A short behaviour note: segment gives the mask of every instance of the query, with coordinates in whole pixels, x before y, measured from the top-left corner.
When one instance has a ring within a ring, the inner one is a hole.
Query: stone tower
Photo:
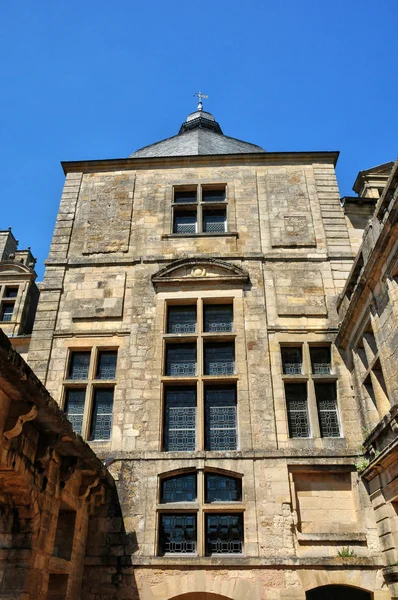
[[[383,600],[391,597],[382,585],[379,539],[369,499],[354,465],[363,436],[349,373],[333,343],[339,326],[335,302],[352,267],[353,247],[342,208],[335,173],[338,152],[267,152],[258,146],[224,135],[219,124],[201,106],[185,120],[177,135],[138,150],[126,159],[63,162],[66,178],[28,357],[29,363],[80,433],[110,468],[118,488],[120,512],[109,512],[109,530],[92,525],[87,548],[82,596],[87,600],[111,598],[200,600],[241,599],[300,600],[332,597]]]

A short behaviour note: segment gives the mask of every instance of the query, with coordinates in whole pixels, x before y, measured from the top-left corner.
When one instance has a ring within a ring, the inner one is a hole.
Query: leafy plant
[[[370,461],[368,458],[364,457],[358,457],[356,461],[355,462],[355,466],[358,472],[361,472],[365,470],[368,466],[370,462]]]
[[[342,558],[351,558],[355,557],[355,554],[353,550],[349,550],[351,549],[347,546],[348,547],[344,547],[340,550],[338,550],[338,556]]]

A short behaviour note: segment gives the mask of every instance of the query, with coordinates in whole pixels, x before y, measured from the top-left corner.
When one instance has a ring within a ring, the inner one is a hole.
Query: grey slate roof
[[[195,112],[190,115],[182,126],[178,135],[166,139],[142,148],[130,155],[133,158],[159,157],[180,156],[205,155],[232,154],[265,152],[264,149],[256,145],[223,135],[221,130],[218,124],[210,113],[205,113]]]

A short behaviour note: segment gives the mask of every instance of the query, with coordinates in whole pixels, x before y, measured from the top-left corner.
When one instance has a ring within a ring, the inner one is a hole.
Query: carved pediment
[[[2,261],[0,264],[0,274],[15,275],[19,275],[17,276],[24,275],[35,276],[34,270],[28,267],[22,263],[15,261],[9,260],[7,261]]]
[[[155,287],[175,285],[207,285],[212,286],[220,284],[233,284],[241,286],[249,280],[248,274],[242,269],[236,265],[219,259],[210,259],[192,258],[175,261],[152,276],[152,281]]]

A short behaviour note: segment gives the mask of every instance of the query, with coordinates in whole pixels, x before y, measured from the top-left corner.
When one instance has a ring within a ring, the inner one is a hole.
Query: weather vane
[[[198,110],[202,110],[203,108],[202,99],[207,99],[208,97],[209,96],[204,94],[200,91],[198,92],[193,94],[194,97],[197,96],[199,100],[198,105]]]

